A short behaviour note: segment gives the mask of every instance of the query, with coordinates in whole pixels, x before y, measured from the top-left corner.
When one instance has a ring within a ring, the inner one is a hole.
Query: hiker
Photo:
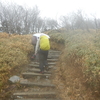
[[[40,35],[44,35],[48,37],[49,38],[50,38],[47,34],[41,33],[35,33],[34,35],[33,33],[32,40],[31,42],[34,47],[34,52],[35,50],[36,45],[38,38],[39,40]]]
[[[50,47],[49,38],[50,38],[47,34],[41,33],[37,33],[33,35],[33,36],[37,37],[37,41],[35,47],[35,54],[33,55],[37,56],[38,54],[39,58],[39,63],[40,73],[42,73],[43,75],[44,71],[44,66],[47,71],[48,67],[48,63],[47,60],[49,49],[50,51]]]

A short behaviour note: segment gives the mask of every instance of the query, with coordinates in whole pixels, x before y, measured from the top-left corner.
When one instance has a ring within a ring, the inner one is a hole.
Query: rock
[[[16,83],[16,82],[20,81],[20,77],[16,76],[11,76],[13,77],[10,77],[9,81],[12,83]]]
[[[21,96],[17,96],[18,99],[22,99],[24,97]]]

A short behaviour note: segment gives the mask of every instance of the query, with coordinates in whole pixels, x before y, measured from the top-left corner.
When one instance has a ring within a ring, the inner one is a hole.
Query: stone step
[[[54,65],[56,65],[56,61],[57,61],[61,53],[61,51],[51,50],[49,52],[48,59],[49,71],[44,71],[44,74],[40,74],[39,71],[40,73],[39,63],[35,63],[33,62],[30,64],[28,65],[31,66],[27,68],[27,72],[22,73],[23,77],[26,77],[21,79],[20,80],[20,84],[22,87],[22,89],[17,91],[17,92],[13,94],[13,98],[14,96],[13,100],[60,100],[58,99],[57,99],[55,87],[55,84],[54,86],[49,78],[50,75],[51,77],[51,75],[53,71],[54,70],[50,70],[52,69],[50,68],[55,69]],[[33,89],[36,88],[36,89],[38,88],[41,90],[37,91]],[[25,89],[29,89],[28,90],[26,93]],[[26,79],[24,78],[29,77]],[[43,78],[41,77],[42,75],[43,77]],[[45,76],[45,80],[44,78]],[[24,87],[26,88],[23,88]],[[18,92],[19,91],[21,92]]]
[[[45,74],[31,72],[25,72],[21,74],[23,75],[22,76],[25,78],[36,76],[50,76],[52,74],[47,74],[43,73]]]
[[[29,64],[30,68],[31,67],[39,68],[39,65],[37,64]],[[48,68],[50,69],[54,67],[53,65],[49,65]]]
[[[52,84],[48,83],[34,82],[30,82],[20,81],[20,84],[26,86],[33,86],[46,87],[56,87]]]
[[[56,58],[52,59],[47,59],[48,62],[54,62],[58,61],[58,59],[54,59]],[[34,60],[32,63],[35,62]]]
[[[61,53],[61,51],[50,50],[49,53]]]
[[[60,55],[55,54],[57,55],[54,54],[52,55],[48,55],[48,59],[60,58],[59,57]]]
[[[51,65],[56,65],[56,63],[54,62],[50,62],[49,61],[48,66]],[[39,62],[32,62],[31,64],[33,65],[34,64],[39,65]]]
[[[31,99],[13,99],[16,100],[61,100],[59,99],[53,99],[55,98],[48,99],[50,98],[46,99],[46,98],[35,99],[31,98],[33,99],[29,98]]]
[[[47,59],[48,62],[55,62],[59,59]]]
[[[36,65],[30,64],[28,65],[32,68],[39,68],[39,65]],[[48,66],[49,71],[51,69],[55,70],[57,68],[53,66]]]
[[[27,70],[31,72],[35,72],[39,73],[40,71],[40,69],[38,68],[31,68]],[[44,73],[52,74],[51,73],[51,71],[44,71]]]
[[[47,92],[24,92],[14,93],[13,96],[16,100],[17,98],[17,96],[22,96],[23,99],[24,97],[27,98],[43,98],[41,97],[50,98],[55,98],[56,96],[56,92],[50,91],[52,92],[48,91],[50,92],[45,91]]]

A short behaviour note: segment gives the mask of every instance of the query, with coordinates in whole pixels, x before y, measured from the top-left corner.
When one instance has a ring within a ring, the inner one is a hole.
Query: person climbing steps
[[[35,44],[36,42],[35,48],[35,52],[34,57],[39,59],[39,63],[40,73],[43,74],[44,74],[44,66],[47,71],[48,69],[48,62],[47,61],[48,53],[50,49],[50,43],[49,38],[51,38],[47,35],[43,33],[37,33],[33,35],[38,37],[37,38]],[[39,55],[38,56],[38,57],[35,56]]]

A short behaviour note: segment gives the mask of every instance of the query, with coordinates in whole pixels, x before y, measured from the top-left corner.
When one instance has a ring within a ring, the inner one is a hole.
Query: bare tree
[[[35,6],[33,9],[28,9],[24,8],[21,6],[15,4],[11,5],[13,4],[9,5],[4,5],[0,3],[0,11],[1,9],[0,16],[0,22],[3,28],[3,32],[4,31],[8,33],[16,33],[20,34],[21,33],[26,34],[32,32],[34,32],[36,27],[37,21],[38,15],[39,17],[39,12],[38,7]]]
[[[58,24],[56,20],[48,18],[49,19],[44,20],[47,21],[45,23],[48,29],[46,30],[50,30],[57,29],[58,28]]]
[[[95,15],[91,15],[93,16],[95,27],[97,33],[98,30],[98,20]]]
[[[80,10],[78,10],[77,13],[74,13],[74,12],[70,14],[69,14],[66,16],[62,16],[61,20],[60,18],[62,24],[62,28],[63,27],[68,30],[73,30],[80,29],[89,31],[89,29],[93,29],[94,27],[93,20],[89,19],[85,14],[86,13],[84,13]],[[95,22],[97,22],[96,20]]]
[[[31,32],[36,32],[37,28],[36,30],[36,24],[37,24],[40,12],[37,6],[35,6],[35,7],[29,10],[30,14],[31,27],[31,31],[30,29]]]
[[[66,29],[67,31],[70,30],[71,27],[70,22],[69,16],[63,16],[59,19],[61,20],[62,27]]]

